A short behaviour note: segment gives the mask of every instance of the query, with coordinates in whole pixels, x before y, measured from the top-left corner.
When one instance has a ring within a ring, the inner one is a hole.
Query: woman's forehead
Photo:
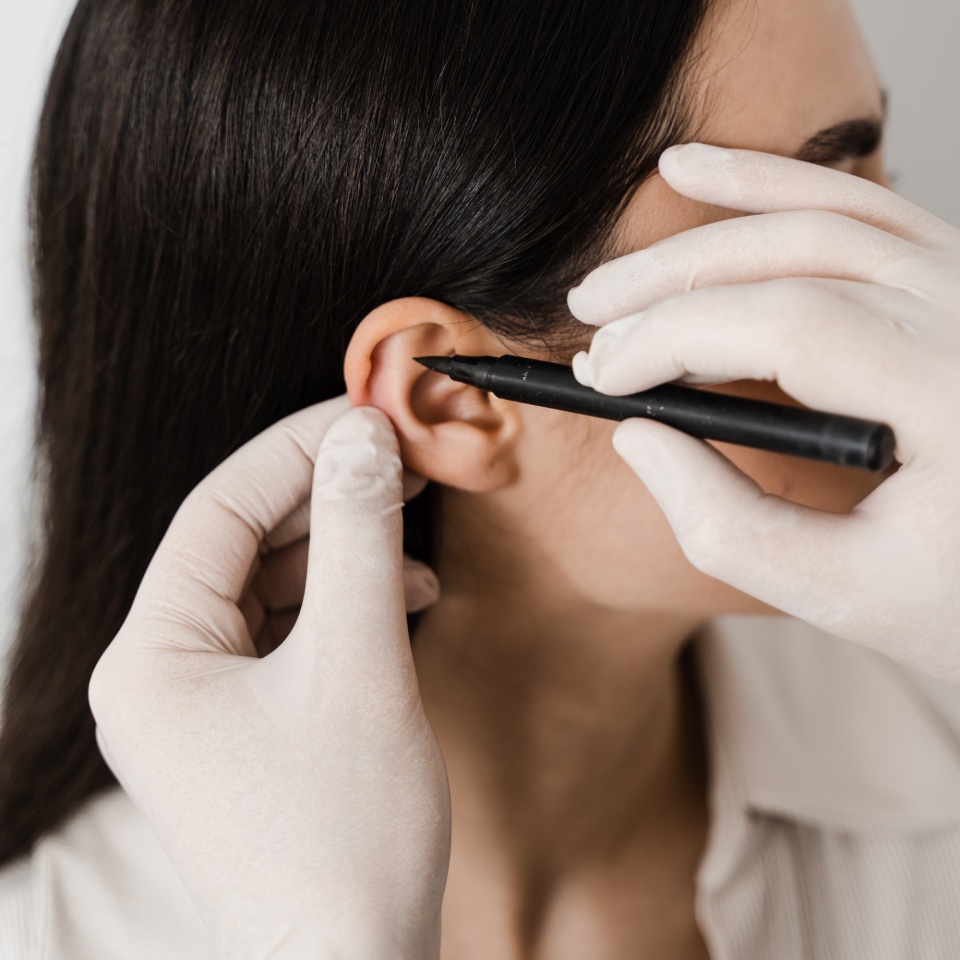
[[[693,125],[690,138],[722,146],[751,149],[807,159],[804,147],[822,131],[832,131],[826,139],[835,147],[846,140],[852,150],[862,151],[870,126],[882,128],[885,99],[874,65],[847,0],[717,0],[700,37],[700,55],[687,81]],[[653,175],[634,194],[614,230],[612,255],[623,255],[690,228],[742,214],[694,201],[675,193],[659,175]],[[838,125],[846,131],[837,137]]]
[[[701,57],[692,79],[693,108],[700,122],[699,139],[720,145],[767,151],[792,156],[818,131],[846,121],[868,116],[883,117],[882,92],[877,72],[848,0],[718,0],[704,26],[701,41]]]

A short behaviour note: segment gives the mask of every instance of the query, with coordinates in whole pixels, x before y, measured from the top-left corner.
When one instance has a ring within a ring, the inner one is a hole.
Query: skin
[[[705,620],[721,613],[771,612],[767,606],[696,570],[684,557],[657,505],[610,444],[614,423],[508,402],[427,371],[411,359],[419,355],[529,353],[530,349],[498,339],[470,318],[432,300],[406,299],[384,304],[363,320],[351,343],[344,367],[351,401],[384,409],[396,427],[405,466],[443,485],[444,536],[437,570],[443,596],[424,616],[413,642],[422,699],[446,761],[453,804],[452,857],[443,908],[443,960],[649,956],[695,958],[707,953],[694,917],[695,873],[706,842],[708,769],[696,691],[679,653]],[[705,117],[700,140],[792,156],[809,136],[840,121],[881,114],[880,80],[845,0],[733,0],[719,3],[704,28],[704,55],[692,83]],[[720,444],[716,445],[767,491],[828,511],[845,512],[881,482],[873,475]],[[656,175],[636,193],[616,230],[623,253],[712,220],[739,215],[680,197]],[[888,185],[880,152],[834,166]],[[716,389],[789,403],[773,384],[739,381]]]

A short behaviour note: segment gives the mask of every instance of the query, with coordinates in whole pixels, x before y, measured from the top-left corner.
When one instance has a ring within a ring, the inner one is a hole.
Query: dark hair
[[[186,493],[225,456],[276,420],[299,408],[345,392],[341,361],[358,320],[380,303],[413,294],[453,304],[511,341],[558,351],[583,343],[583,329],[565,311],[565,291],[604,256],[617,217],[667,145],[689,138],[692,120],[681,86],[709,0],[108,0],[79,0],[55,61],[37,138],[32,204],[40,385],[36,460],[45,504],[41,537],[10,663],[0,744],[0,864],[27,850],[90,795],[113,781],[97,750],[86,691],[91,670],[124,619],[151,555]],[[405,549],[428,563],[434,558],[436,499],[429,490],[405,509]]]

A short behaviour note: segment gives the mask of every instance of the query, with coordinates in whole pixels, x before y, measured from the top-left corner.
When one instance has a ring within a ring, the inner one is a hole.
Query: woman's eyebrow
[[[870,116],[848,120],[822,130],[807,140],[795,155],[796,159],[819,164],[828,164],[851,158],[861,158],[873,153],[879,146],[882,140],[885,120],[887,115],[888,97],[887,91],[883,90],[881,96],[882,104],[880,117]]]

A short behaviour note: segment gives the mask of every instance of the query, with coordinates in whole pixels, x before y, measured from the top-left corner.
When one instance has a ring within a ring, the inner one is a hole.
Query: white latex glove
[[[611,395],[628,394],[682,378],[698,384],[743,379],[772,380],[807,407],[884,422],[894,428],[899,469],[847,515],[828,514],[768,495],[709,444],[643,418],[627,420],[614,431],[614,446],[657,499],[689,560],[699,569],[822,629],[876,649],[943,680],[960,683],[960,231],[873,182],[823,167],[766,154],[694,144],[669,149],[660,157],[660,173],[674,190],[698,201],[756,214],[701,226],[599,267],[568,295],[570,309],[579,320],[603,327],[573,365],[579,381]]]
[[[218,940],[222,958],[296,958],[428,958],[439,953],[439,916],[449,858],[450,795],[442,756],[422,708],[406,627],[402,531],[403,469],[390,419],[372,407],[355,408],[342,396],[291,415],[252,440],[211,473],[186,499],[153,557],[126,622],[94,670],[89,692],[102,751],[121,782],[152,826]],[[269,608],[295,608],[303,595],[298,617],[281,645],[260,660],[254,643],[267,627]],[[422,579],[413,607],[434,601],[438,594],[433,571],[410,560],[407,575]],[[424,479],[408,475],[410,496],[424,487]]]

